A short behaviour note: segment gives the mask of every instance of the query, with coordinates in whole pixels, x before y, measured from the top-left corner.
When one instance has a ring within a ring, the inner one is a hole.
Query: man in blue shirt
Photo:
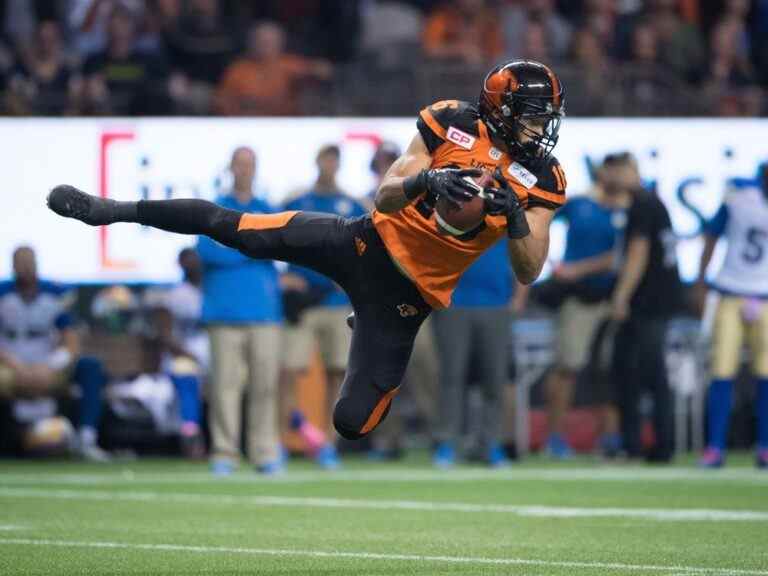
[[[568,226],[565,253],[562,261],[553,271],[554,282],[560,286],[566,295],[558,312],[558,337],[556,366],[545,381],[545,390],[548,406],[549,435],[547,441],[547,450],[553,458],[567,458],[572,453],[565,436],[565,417],[570,406],[577,375],[587,364],[597,329],[608,319],[610,294],[615,280],[616,241],[618,229],[623,225],[623,212],[619,209],[626,199],[624,193],[607,183],[604,166],[598,174],[598,179],[592,194],[574,197],[559,210],[556,217],[565,220]],[[614,453],[619,447],[617,414],[610,398],[599,398],[603,403],[602,449],[607,453]]]
[[[211,371],[210,422],[212,437],[212,472],[223,475],[231,473],[238,462],[240,453],[241,405],[243,393],[248,391],[248,424],[247,439],[249,460],[258,472],[269,473],[280,472],[279,441],[277,421],[277,387],[280,352],[280,323],[282,319],[282,306],[277,271],[273,262],[252,259],[205,236],[199,236],[197,247],[203,266],[203,300],[201,321],[208,327],[211,347]],[[272,209],[265,201],[255,196],[253,190],[256,166],[255,152],[246,146],[234,150],[230,166],[233,177],[232,192],[218,198],[217,203],[223,207],[250,213],[272,213]]]
[[[110,457],[97,446],[97,434],[101,405],[101,392],[106,380],[101,363],[96,358],[80,356],[80,343],[68,308],[72,301],[71,294],[65,287],[38,278],[35,252],[30,247],[22,246],[15,250],[13,256],[14,279],[0,284],[0,399],[12,400],[19,414],[25,412],[21,404],[47,398],[57,398],[67,395],[69,383],[74,382],[79,389],[79,432],[77,446],[80,453],[84,458],[95,461],[105,461]]]
[[[460,433],[463,413],[465,384],[470,374],[470,361],[474,360],[484,399],[483,435],[485,457],[490,466],[499,467],[508,463],[501,442],[501,429],[503,410],[503,389],[507,379],[507,347],[510,324],[509,306],[513,291],[513,281],[506,244],[503,240],[484,253],[463,275],[453,295],[450,309],[433,311],[433,323],[439,360],[440,388],[436,436],[438,443],[433,460],[436,466],[444,468],[454,465],[456,457],[456,446]]]
[[[307,369],[316,342],[319,347],[326,372],[327,392],[327,438],[335,437],[331,416],[334,403],[345,374],[351,339],[351,333],[346,324],[346,318],[351,312],[351,306],[347,296],[339,286],[327,277],[312,270],[291,264],[283,280],[302,293],[302,305],[290,310],[286,307],[288,325],[284,331],[283,349],[284,353],[285,382],[292,387],[298,374]],[[340,163],[340,148],[335,145],[326,145],[319,150],[316,159],[318,174],[316,182],[308,192],[288,202],[283,209],[289,211],[294,210],[329,213],[349,218],[365,215],[368,211],[361,203],[346,194],[339,188],[336,179]],[[340,465],[334,442],[327,441],[323,446],[315,447],[318,463],[325,468],[334,468]],[[302,422],[302,415],[294,413],[293,424],[300,429]]]

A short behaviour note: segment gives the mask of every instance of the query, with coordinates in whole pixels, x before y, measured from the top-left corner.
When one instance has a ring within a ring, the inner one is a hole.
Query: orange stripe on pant
[[[399,385],[398,387],[388,392],[380,399],[363,427],[359,433],[365,435],[376,427],[380,422],[384,413],[394,397],[399,392]]]
[[[238,231],[251,230],[266,230],[280,228],[288,224],[293,217],[299,212],[297,211],[287,211],[273,214],[262,214],[244,213],[240,220],[238,227]]]

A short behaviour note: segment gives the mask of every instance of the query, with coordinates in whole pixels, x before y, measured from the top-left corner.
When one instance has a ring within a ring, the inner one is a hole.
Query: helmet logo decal
[[[515,75],[506,69],[505,74],[507,78],[507,85],[506,90],[513,92],[517,91],[519,87],[519,83]]]
[[[496,69],[489,74],[485,82],[485,89],[491,92],[499,92],[499,93],[507,91],[514,92],[518,90],[519,86],[519,82],[515,75],[508,69],[504,67]]]

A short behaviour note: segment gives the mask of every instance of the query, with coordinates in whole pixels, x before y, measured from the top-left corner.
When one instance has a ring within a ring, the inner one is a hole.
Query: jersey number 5
[[[764,230],[754,227],[752,227],[747,230],[746,238],[747,242],[742,254],[743,259],[750,264],[757,264],[763,259],[768,243],[768,233]]]

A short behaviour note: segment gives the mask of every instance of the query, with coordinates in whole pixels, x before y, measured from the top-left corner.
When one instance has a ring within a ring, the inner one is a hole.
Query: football
[[[474,177],[468,175],[464,178],[477,189],[477,194],[471,200],[464,202],[460,208],[454,207],[449,201],[442,197],[438,198],[435,209],[435,217],[439,233],[446,235],[459,236],[474,229],[482,223],[485,215],[484,211],[483,188],[491,183],[492,179],[490,172],[483,171],[481,175]]]

